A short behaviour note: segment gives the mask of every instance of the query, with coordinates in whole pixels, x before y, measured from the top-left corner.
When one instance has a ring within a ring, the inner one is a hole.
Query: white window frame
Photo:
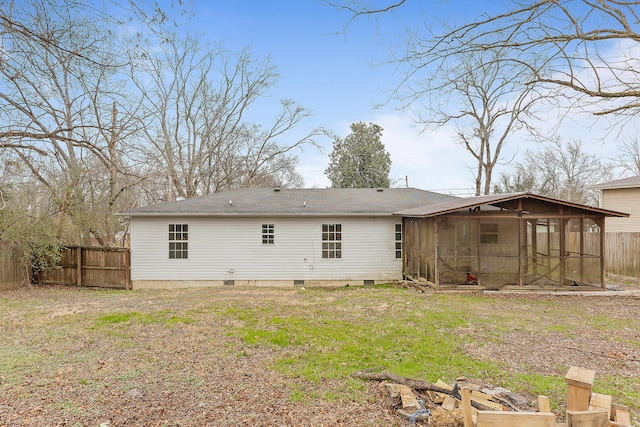
[[[265,245],[274,245],[275,243],[275,224],[271,223],[267,223],[269,224],[262,224],[261,228],[262,244]]]
[[[322,259],[342,259],[342,224],[336,223],[330,224],[322,224]]]
[[[169,259],[188,259],[189,248],[188,247],[188,224],[178,224],[174,223],[168,225],[168,253]]]
[[[395,258],[397,259],[401,259],[402,257],[402,223],[396,223],[395,226]]]

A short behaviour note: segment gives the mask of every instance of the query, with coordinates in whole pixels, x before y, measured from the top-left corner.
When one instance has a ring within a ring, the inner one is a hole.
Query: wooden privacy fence
[[[125,248],[84,247],[76,246],[64,248],[58,267],[41,272],[39,282],[45,284],[59,284],[92,287],[102,287],[124,289],[131,290],[130,273],[130,250]]]
[[[16,289],[26,283],[27,271],[20,265],[19,255],[14,247],[10,242],[0,241],[0,290],[5,290]]]
[[[640,277],[640,232],[607,232],[605,236],[605,253],[606,269],[608,273],[625,276]]]

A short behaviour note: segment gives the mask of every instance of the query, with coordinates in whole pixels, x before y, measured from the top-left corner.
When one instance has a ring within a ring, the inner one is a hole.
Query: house
[[[143,207],[120,213],[130,218],[131,248],[131,282],[133,288],[155,288],[235,285],[268,286],[369,284],[387,282],[402,278],[402,217],[394,216],[392,212],[459,199],[455,197],[412,188],[346,189],[277,189],[240,189],[197,198]]]
[[[472,284],[484,288],[513,288],[519,290],[539,288],[550,288],[590,289],[596,287],[605,288],[605,218],[627,218],[628,214],[527,193],[512,193],[451,200],[395,212],[403,221],[403,273],[406,278],[431,283],[436,289],[451,288]]]
[[[599,205],[602,209],[621,210],[630,214],[628,218],[621,218],[615,217],[606,219],[607,232],[640,232],[640,175],[599,184],[590,188],[600,190],[601,195]]]

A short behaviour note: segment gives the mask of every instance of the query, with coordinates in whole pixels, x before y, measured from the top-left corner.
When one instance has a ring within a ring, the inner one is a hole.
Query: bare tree
[[[411,54],[420,59],[422,68],[437,70],[442,62],[461,55],[466,56],[489,51],[518,52],[510,60],[531,68],[529,85],[543,85],[568,97],[572,107],[578,106],[599,115],[613,114],[618,118],[632,118],[640,109],[640,56],[633,51],[639,48],[640,36],[637,24],[640,18],[640,0],[511,0],[512,7],[501,13],[483,15],[472,21],[441,32],[420,37],[419,50],[411,50]],[[332,3],[351,12],[351,18],[374,13],[383,13],[405,3],[390,0],[381,6],[369,7],[367,2],[346,0]],[[427,29],[441,27],[436,23],[424,23]]]
[[[616,158],[617,163],[623,171],[623,173],[629,173],[635,176],[640,176],[640,142],[637,136],[633,137],[624,139],[622,143],[619,146],[620,153]]]
[[[420,66],[420,62],[405,59],[401,60],[408,67],[407,71],[414,83],[396,92],[398,99],[407,107],[411,107],[415,104],[424,105],[424,109],[417,116],[417,120],[427,126],[440,126],[451,123],[457,127],[457,139],[475,159],[475,195],[490,193],[494,167],[501,161],[503,149],[515,132],[527,127],[527,121],[535,117],[533,111],[534,104],[543,98],[533,87],[525,84],[528,74],[528,69],[509,61],[505,61],[505,53],[490,51],[485,53],[474,52],[468,55],[460,55],[442,63],[439,73],[424,73]]]
[[[130,173],[123,157],[127,151],[126,143],[136,131],[137,124],[134,120],[137,106],[134,95],[126,92],[121,71],[126,59],[119,54],[123,46],[116,44],[107,19],[103,16],[85,15],[86,10],[71,2],[52,5],[48,0],[34,0],[17,5],[12,2],[1,14],[3,49],[0,64],[0,149],[13,162],[19,162],[48,194],[48,203],[39,210],[40,214],[56,217],[56,236],[67,244],[89,243],[91,234],[106,244],[114,240],[115,228],[113,221],[94,221],[90,214],[105,211],[105,218],[120,208],[116,202],[130,184],[119,181]],[[103,204],[98,205],[85,190],[97,186],[98,168],[103,168],[108,177]]]
[[[597,205],[598,201],[598,192],[589,189],[595,184],[612,180],[613,168],[610,163],[601,161],[597,156],[586,152],[585,143],[579,140],[563,143],[559,138],[549,142],[545,149],[541,151],[526,150],[523,162],[516,162],[513,173],[502,174],[498,185],[493,188],[495,193],[506,193],[520,191],[528,191],[547,196],[575,202]]]
[[[251,187],[265,182],[264,177],[271,169],[291,166],[295,157],[289,157],[292,150],[314,143],[313,138],[323,132],[318,129],[284,143],[280,140],[286,136],[310,114],[307,110],[288,100],[281,101],[281,109],[267,128],[248,121],[247,117],[256,101],[262,98],[277,81],[277,71],[269,60],[255,61],[247,49],[234,56],[223,50],[221,46],[204,45],[191,36],[182,40],[175,39],[170,43],[152,44],[147,48],[133,52],[132,65],[132,77],[145,97],[144,127],[148,146],[145,153],[160,174],[169,177],[168,193],[163,198],[192,197],[238,187]]]

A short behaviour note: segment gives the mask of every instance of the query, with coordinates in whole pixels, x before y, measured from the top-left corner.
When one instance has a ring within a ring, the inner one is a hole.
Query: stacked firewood
[[[380,381],[379,386],[397,412],[413,424],[419,422],[435,427],[505,427],[509,426],[532,427],[631,427],[628,407],[613,403],[611,396],[595,393],[591,389],[596,372],[571,366],[565,378],[568,388],[566,423],[558,423],[556,414],[551,411],[549,399],[545,396],[538,396],[537,401],[528,399],[501,387],[492,387],[478,380],[460,377],[452,385],[439,380],[434,384],[423,381],[401,377],[387,372],[377,373],[361,371],[352,374],[357,378]]]

